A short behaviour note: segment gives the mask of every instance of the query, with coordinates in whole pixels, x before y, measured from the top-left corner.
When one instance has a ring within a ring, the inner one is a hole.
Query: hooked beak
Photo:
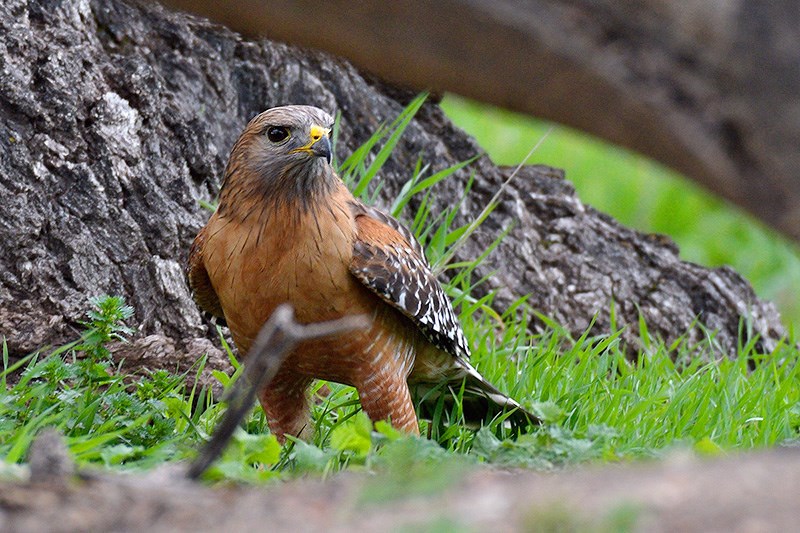
[[[311,153],[318,157],[324,157],[329,165],[332,161],[332,149],[330,141],[327,134],[316,141],[311,145]]]

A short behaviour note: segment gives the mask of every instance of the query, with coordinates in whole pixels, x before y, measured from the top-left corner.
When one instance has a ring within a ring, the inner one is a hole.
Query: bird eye
[[[271,126],[267,131],[267,136],[270,141],[274,143],[278,143],[285,140],[289,137],[289,132],[287,128],[279,126]]]

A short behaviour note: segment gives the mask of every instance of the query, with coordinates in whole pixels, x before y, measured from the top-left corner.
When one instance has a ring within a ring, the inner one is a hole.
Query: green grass
[[[800,256],[796,246],[736,208],[709,194],[678,174],[646,158],[565,127],[556,127],[529,161],[564,169],[568,180],[574,183],[582,201],[612,215],[624,224],[646,232],[662,233],[670,236],[680,245],[682,258],[706,266],[731,265],[753,284],[759,295],[776,303],[787,326],[800,325]],[[476,138],[495,163],[505,165],[518,164],[550,127],[549,123],[448,95],[441,104],[448,116],[458,125]]]
[[[618,334],[574,339],[555,325],[544,334],[532,335],[524,330],[525,318],[517,312],[504,315],[501,329],[495,318],[478,310],[462,312],[466,333],[473,340],[475,366],[493,382],[516,397],[544,420],[543,426],[516,437],[495,421],[477,432],[462,425],[457,407],[438,422],[422,421],[423,432],[430,429],[434,440],[408,438],[381,422],[375,430],[358,407],[353,389],[332,384],[333,393],[314,407],[315,435],[311,443],[293,442],[282,448],[268,432],[261,408],[255,408],[207,479],[256,482],[311,472],[325,475],[345,468],[385,472],[389,477],[364,498],[377,500],[441,489],[456,481],[465,469],[481,463],[549,469],[587,461],[613,461],[659,457],[676,449],[693,450],[703,455],[795,443],[800,435],[800,370],[795,349],[783,346],[770,354],[754,353],[752,345],[743,347],[738,358],[712,362],[692,361],[687,347],[674,347],[686,363],[675,363],[664,346],[656,345],[637,362],[631,362],[620,347]],[[119,374],[109,360],[92,355],[94,349],[81,340],[24,363],[20,381],[0,390],[0,458],[9,463],[22,463],[34,435],[45,426],[57,426],[66,436],[70,450],[80,465],[123,470],[139,470],[190,458],[209,434],[225,408],[207,392],[187,388],[184,377],[159,371],[135,380]],[[4,356],[3,382],[13,370]]]
[[[207,474],[207,479],[261,482],[312,472],[323,476],[343,469],[384,472],[380,479],[362,495],[365,502],[439,491],[460,480],[464,472],[480,464],[551,469],[574,463],[659,457],[675,449],[693,450],[702,455],[794,443],[800,436],[800,374],[797,349],[784,345],[769,354],[756,353],[752,343],[741,347],[738,359],[692,360],[693,348],[678,344],[666,347],[651,339],[636,363],[627,359],[616,331],[604,336],[571,338],[568,332],[551,321],[546,332],[534,335],[525,329],[532,310],[524,298],[500,314],[491,308],[492,293],[477,300],[472,289],[482,281],[472,276],[478,263],[491,260],[491,249],[470,263],[450,264],[452,249],[474,229],[476,224],[454,225],[458,203],[442,213],[430,209],[429,187],[458,169],[428,169],[422,161],[410,173],[410,181],[392,207],[421,237],[434,266],[453,270],[454,276],[446,288],[458,306],[462,323],[473,348],[473,363],[489,380],[518,399],[544,421],[542,426],[518,436],[496,419],[477,431],[464,426],[457,397],[451,409],[441,404],[431,420],[422,420],[422,431],[432,439],[404,437],[385,423],[371,424],[359,408],[353,388],[331,384],[332,392],[313,406],[314,435],[310,442],[294,441],[282,447],[269,435],[262,410],[254,407],[223,456]],[[186,377],[157,371],[139,379],[121,374],[108,343],[131,333],[131,311],[120,298],[106,297],[87,302],[88,317],[82,334],[71,343],[53,350],[47,348],[13,364],[3,344],[3,370],[0,376],[0,459],[11,465],[24,464],[31,441],[44,426],[56,426],[66,437],[69,448],[79,465],[121,470],[147,469],[169,462],[188,460],[208,437],[226,407],[207,390],[188,386]],[[380,164],[420,103],[419,98],[395,121],[370,140],[368,149],[359,151],[339,165],[346,180],[366,199],[373,198]],[[408,200],[414,194],[422,198],[417,212],[407,212]],[[224,387],[230,387],[236,375],[214,374]],[[0,463],[0,474],[19,475],[19,470]],[[192,373],[201,372],[204,363],[201,359]]]

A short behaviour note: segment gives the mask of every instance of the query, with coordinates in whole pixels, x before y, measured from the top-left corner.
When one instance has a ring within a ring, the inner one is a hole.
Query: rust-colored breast
[[[204,250],[205,266],[239,350],[245,354],[262,325],[278,305],[285,302],[293,304],[298,321],[309,322],[334,319],[345,315],[371,311],[363,300],[358,284],[349,273],[348,267],[352,254],[355,226],[347,202],[351,197],[343,185],[326,202],[303,211],[293,205],[280,205],[268,210],[252,209],[240,205],[240,211],[254,213],[243,220],[215,214],[209,222]]]

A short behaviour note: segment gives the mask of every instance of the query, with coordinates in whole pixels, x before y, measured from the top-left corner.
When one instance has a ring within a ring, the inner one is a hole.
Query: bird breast
[[[242,218],[215,214],[209,222],[209,237],[205,248],[212,251],[205,259],[206,269],[225,313],[226,320],[241,350],[246,351],[262,325],[280,303],[288,302],[294,306],[298,322],[310,322],[328,320],[365,311],[352,297],[357,281],[349,273],[356,231],[355,222],[348,201],[351,197],[343,186],[324,200],[303,209],[290,205],[264,206],[248,209],[242,205],[239,212],[254,213]]]

